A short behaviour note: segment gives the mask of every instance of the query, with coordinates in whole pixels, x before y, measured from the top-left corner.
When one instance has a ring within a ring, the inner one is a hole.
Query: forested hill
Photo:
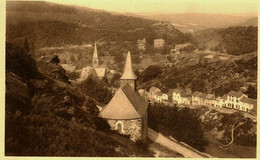
[[[241,26],[237,26],[235,27],[231,27],[219,29],[211,29],[199,31],[194,34],[195,39],[202,45],[204,45],[204,47],[214,51],[227,52],[228,54],[237,55],[245,54],[257,51],[257,36],[258,34],[257,27],[251,26],[245,27]]]
[[[117,42],[128,41],[136,43],[136,40],[146,38],[148,43],[152,44],[154,39],[159,38],[164,38],[168,44],[182,43],[191,41],[191,36],[183,33],[176,29],[172,25],[165,23],[160,23],[157,21],[140,18],[114,14],[108,12],[80,7],[75,7],[45,2],[12,2],[8,1],[7,4],[6,14],[7,24],[7,40],[17,44],[22,44],[24,39],[27,38],[31,47],[37,48],[53,46],[73,45],[77,44],[92,43],[96,40],[106,42]]]

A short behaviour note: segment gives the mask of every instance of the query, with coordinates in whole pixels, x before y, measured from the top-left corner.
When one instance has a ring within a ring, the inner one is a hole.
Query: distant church
[[[79,79],[77,80],[80,81],[80,82],[86,80],[88,76],[93,75],[91,76],[98,77],[100,79],[101,79],[106,76],[106,72],[108,72],[108,68],[104,63],[100,65],[99,64],[99,59],[97,49],[97,45],[95,41],[95,43],[94,50],[92,60],[92,66],[89,66],[82,68],[82,71]]]
[[[124,72],[120,79],[120,88],[116,92],[114,96],[108,104],[102,109],[100,113],[100,117],[106,119],[111,127],[111,129],[116,130],[120,133],[126,135],[130,135],[130,139],[134,141],[141,140],[146,141],[148,132],[147,111],[148,104],[146,101],[136,90],[136,76],[133,71],[130,52],[128,52],[124,70]]]

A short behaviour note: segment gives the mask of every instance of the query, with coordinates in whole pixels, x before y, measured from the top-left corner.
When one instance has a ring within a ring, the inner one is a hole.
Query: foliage
[[[184,52],[185,53],[189,53],[194,51],[195,49],[196,51],[196,47],[193,45],[189,45],[185,47],[180,49],[180,52],[183,53]]]
[[[149,80],[153,79],[160,75],[162,72],[162,68],[158,65],[152,65],[148,67],[147,67],[142,74],[140,78],[142,78],[142,81],[145,82]]]
[[[148,117],[149,121],[148,126],[153,129],[167,135],[172,136],[178,140],[178,141],[182,141],[201,151],[204,151],[204,146],[208,144],[207,143],[203,137],[203,130],[198,117],[195,111],[189,108],[180,108],[176,107],[164,106],[157,104],[154,106],[149,106],[148,111]]]
[[[222,29],[219,33],[222,37],[224,45],[228,53],[234,55],[239,55],[253,52],[257,50],[257,27],[250,26],[248,27],[231,27],[224,29]]]
[[[47,2],[7,2],[7,40],[14,42],[19,45],[22,45],[21,37],[25,37],[29,39],[31,43],[37,48],[70,45],[80,45],[83,43],[93,43],[96,39],[106,43],[111,43],[104,49],[102,49],[100,53],[106,52],[109,54],[118,54],[122,48],[130,51],[134,54],[139,52],[136,46],[136,40],[146,38],[148,49],[153,43],[154,39],[161,37],[164,38],[167,44],[175,44],[188,42],[192,42],[192,36],[189,34],[185,34],[176,29],[171,24],[161,24],[156,21],[136,17],[112,14],[105,12],[101,12],[84,8],[69,7],[67,6],[55,4],[51,4]],[[131,45],[127,47],[121,42],[126,42]],[[118,47],[113,47],[117,45]]]
[[[114,61],[117,63],[123,62],[125,59],[124,55],[121,53],[119,53],[114,56]]]
[[[251,130],[253,127],[253,121],[249,118],[245,118],[241,113],[237,112],[230,114],[223,114],[223,119],[222,117],[221,121],[223,125],[223,129],[225,132],[224,131],[225,140],[229,141],[231,134],[230,136],[231,130],[231,126],[235,124],[242,123],[242,125],[237,128],[234,132],[234,143],[247,146],[251,146],[255,147],[256,145],[256,134],[252,131]]]
[[[80,84],[79,85],[78,87],[87,95],[94,98],[98,101],[106,104],[110,101],[112,97],[112,93],[111,92],[106,86],[103,81],[97,80],[99,79],[92,77],[94,76],[88,76],[88,78]]]
[[[80,77],[80,73],[78,72],[66,72],[67,77],[71,80],[75,80],[79,78]]]
[[[245,91],[246,96],[247,94],[249,98],[257,99],[257,88],[251,85],[250,84],[246,92]]]

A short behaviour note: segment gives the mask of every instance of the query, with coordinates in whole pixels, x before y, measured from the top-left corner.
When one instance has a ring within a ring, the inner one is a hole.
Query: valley
[[[197,158],[205,157],[230,158],[256,158],[257,116],[255,104],[257,100],[257,69],[258,63],[257,40],[258,31],[256,23],[257,19],[253,16],[240,16],[197,13],[175,14],[127,14],[115,13],[83,7],[70,6],[47,2],[23,2],[9,1],[6,7],[6,63],[5,150],[5,156],[52,156],[109,157],[174,157]],[[233,92],[242,96],[232,96],[240,106],[240,101],[245,95],[248,101],[241,104],[246,105],[247,110],[242,106],[235,107],[221,106],[217,107],[218,99],[228,101],[227,95]],[[202,96],[214,95],[210,100],[210,105],[204,104],[195,105],[193,101],[194,95],[198,91]],[[179,91],[182,102],[175,101],[173,89]],[[166,94],[167,99],[162,100]],[[108,106],[113,109],[108,110]]]

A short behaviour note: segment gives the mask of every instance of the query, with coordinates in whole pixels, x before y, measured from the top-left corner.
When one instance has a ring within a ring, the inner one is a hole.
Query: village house
[[[242,106],[242,102],[240,102],[241,98],[246,97],[247,99],[247,95],[246,95],[241,92],[230,91],[227,95],[226,106],[226,107],[234,109],[236,109],[240,110],[241,106]]]
[[[155,39],[154,42],[154,48],[160,48],[164,46],[165,42],[163,39]]]
[[[112,130],[116,130],[120,133],[124,135],[130,135],[130,139],[136,142],[136,141],[141,140],[146,141],[148,133],[147,110],[148,104],[144,98],[137,92],[135,91],[136,87],[136,76],[133,71],[130,52],[128,52],[124,70],[124,72],[120,79],[120,88],[116,92],[111,100],[101,111],[99,116],[107,120],[108,124],[110,125]]]
[[[192,44],[188,43],[184,43],[186,44],[176,44],[175,46],[175,50],[174,50],[176,54],[180,54],[181,53],[181,49],[182,49]]]
[[[172,98],[173,102],[177,103],[178,104],[192,105],[191,104],[191,95],[190,95],[179,89],[173,89],[172,92]]]
[[[209,106],[215,107],[215,95],[213,94],[207,94],[204,100],[204,105]]]
[[[184,93],[182,93],[181,96],[182,100],[182,104],[189,105],[191,105],[192,98],[191,100],[191,95]]]
[[[172,92],[172,100],[176,102],[177,104],[181,104],[182,103],[181,92],[183,92],[179,89],[173,89]]]
[[[137,46],[139,50],[143,50],[144,52],[146,44],[146,40],[144,37],[143,40],[138,39],[137,42]]]
[[[205,105],[205,100],[206,94],[205,94],[201,92],[195,91],[192,95],[192,105],[196,106],[199,105]]]
[[[243,111],[247,112],[256,113],[257,107],[257,100],[245,97],[243,97],[240,99],[241,105],[240,110]]]
[[[158,88],[153,86],[149,89],[149,97],[150,101],[153,101],[154,99],[155,93],[160,92],[162,91]]]
[[[146,91],[144,90],[146,89],[139,89],[138,92],[139,94],[147,100],[148,100],[149,96],[147,95],[150,94]]]
[[[154,95],[154,101],[158,103],[162,103],[163,101],[167,101],[168,99],[168,95],[164,93],[160,92],[156,92]]]
[[[227,95],[223,95],[221,98],[220,96],[218,97],[214,100],[213,99],[214,107],[221,108],[222,108],[226,106],[226,103]]]

